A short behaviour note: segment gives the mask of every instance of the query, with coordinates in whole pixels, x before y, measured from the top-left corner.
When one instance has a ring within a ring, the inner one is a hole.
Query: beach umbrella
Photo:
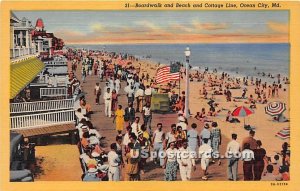
[[[237,107],[232,113],[233,116],[239,117],[243,117],[244,119],[244,127],[245,125],[245,117],[250,115],[254,113],[254,111],[244,106],[239,106],[241,107]]]
[[[286,104],[278,101],[274,101],[276,102],[272,102],[268,104],[265,108],[265,113],[271,116],[277,116],[283,113],[286,109]]]

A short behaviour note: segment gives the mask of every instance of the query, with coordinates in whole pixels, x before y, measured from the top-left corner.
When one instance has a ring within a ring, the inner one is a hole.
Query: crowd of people
[[[77,79],[71,71],[70,76],[70,92],[81,91],[80,83],[85,83],[87,75],[97,75],[99,79],[94,88],[95,104],[99,106],[102,101],[104,108],[104,115],[108,118],[113,118],[116,132],[115,142],[111,143],[109,151],[101,146],[101,142],[105,138],[94,128],[90,118],[92,111],[90,104],[86,103],[84,95],[79,98],[79,105],[76,111],[78,132],[80,140],[79,145],[84,172],[83,181],[94,181],[105,180],[114,181],[123,180],[132,181],[141,180],[141,174],[145,173],[147,165],[155,165],[155,167],[164,169],[164,180],[169,181],[179,180],[176,175],[179,170],[180,180],[192,180],[192,171],[199,171],[203,181],[211,178],[209,168],[214,163],[221,165],[224,157],[220,154],[220,146],[222,142],[222,134],[221,129],[214,118],[221,110],[217,110],[218,104],[214,102],[214,95],[225,95],[228,101],[235,101],[240,98],[233,98],[229,89],[241,88],[242,82],[236,79],[232,79],[228,74],[223,73],[220,78],[216,75],[205,72],[201,73],[191,74],[191,80],[195,78],[201,80],[208,77],[208,81],[200,92],[208,100],[208,87],[213,91],[209,111],[206,115],[205,107],[194,118],[204,123],[204,127],[199,134],[196,123],[189,124],[183,113],[184,109],[185,92],[177,93],[169,90],[170,108],[177,112],[178,116],[177,122],[171,125],[169,131],[165,130],[164,122],[157,123],[153,129],[151,103],[152,95],[160,91],[154,79],[147,74],[140,73],[140,68],[136,68],[128,63],[124,67],[117,63],[123,59],[129,61],[136,58],[112,53],[98,52],[96,57],[92,52],[85,55],[81,52],[70,52],[69,60],[71,60],[73,72],[81,65],[82,82]],[[232,139],[227,145],[226,151],[227,159],[228,180],[238,181],[238,164],[240,160],[243,164],[243,174],[244,180],[289,180],[290,153],[287,142],[284,144],[282,152],[272,158],[268,157],[262,146],[262,141],[254,139],[255,133],[252,129],[242,143],[236,142],[238,134],[232,134]],[[256,87],[257,101],[260,96],[266,97],[267,88],[257,80]],[[122,90],[128,99],[124,108],[119,102]],[[237,118],[233,118],[229,111],[225,121],[232,122],[239,122]],[[197,161],[200,161],[200,170],[196,168]],[[105,87],[99,86],[101,81],[105,81]],[[245,90],[241,98],[245,99],[247,95]],[[245,78],[242,84],[246,85],[249,82]],[[269,96],[279,96],[275,89],[275,94]],[[280,85],[273,84],[280,89]],[[127,85],[121,88],[122,83]],[[242,155],[237,157],[238,152]],[[282,161],[278,161],[281,156]]]

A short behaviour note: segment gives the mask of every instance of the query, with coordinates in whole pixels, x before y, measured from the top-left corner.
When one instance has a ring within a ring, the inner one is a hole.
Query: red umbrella
[[[232,113],[233,116],[242,117],[244,117],[244,127],[245,125],[245,117],[254,113],[254,111],[244,106],[239,106],[241,107],[237,107]]]

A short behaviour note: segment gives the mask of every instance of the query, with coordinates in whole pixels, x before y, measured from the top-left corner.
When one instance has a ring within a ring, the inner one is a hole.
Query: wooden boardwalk
[[[105,147],[108,152],[109,150],[109,145],[114,142],[116,137],[117,133],[115,129],[115,124],[113,124],[113,118],[105,117],[103,99],[101,94],[100,101],[100,105],[96,105],[95,103],[94,88],[96,83],[99,82],[103,93],[103,87],[105,86],[105,82],[101,82],[98,76],[93,75],[87,76],[85,80],[85,83],[81,83],[83,91],[86,93],[86,97],[87,103],[91,104],[93,112],[94,112],[91,116],[91,120],[93,124],[100,134],[105,137]],[[141,175],[141,180],[164,180],[164,169],[156,166],[150,160],[145,167],[145,174]],[[177,123],[177,114],[153,114],[152,125],[152,130],[154,131],[157,123],[159,122],[163,123],[163,131],[168,132],[172,123]],[[211,178],[211,180],[227,180],[227,162],[225,158],[222,162],[221,167],[216,164],[211,165],[209,170]],[[118,99],[118,104],[122,104],[123,108],[127,107],[127,99],[123,89],[125,86],[125,82],[121,82],[121,88],[120,95]],[[197,161],[197,170],[192,173],[192,180],[201,181],[202,172],[200,166],[200,161]],[[226,145],[229,140],[224,138],[222,141],[221,149],[221,153],[225,153]],[[75,73],[76,77],[81,81],[81,64],[79,64]],[[239,164],[239,177],[242,178],[242,166],[240,161]],[[196,122],[194,118],[189,119],[189,124]],[[201,127],[196,129],[200,132],[203,128]],[[178,171],[178,180],[180,180],[180,176]],[[137,116],[141,116],[141,114],[137,112]],[[136,108],[135,104],[133,108]],[[69,63],[69,68],[70,67],[70,61]],[[199,125],[199,122],[196,123]]]

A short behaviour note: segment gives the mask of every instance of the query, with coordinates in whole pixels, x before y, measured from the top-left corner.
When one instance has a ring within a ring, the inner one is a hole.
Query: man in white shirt
[[[164,158],[159,154],[162,153],[163,149],[163,143],[165,136],[163,131],[162,130],[162,123],[158,123],[157,125],[157,129],[154,131],[153,138],[152,142],[154,146],[154,151],[156,154],[156,158],[154,158],[154,162],[157,163],[158,159],[160,163],[160,166],[163,166],[164,164]]]
[[[133,86],[134,85],[134,81],[132,77],[132,74],[128,74],[128,78],[127,81],[130,86]]]
[[[179,150],[179,155],[177,159],[178,165],[179,163],[180,174],[182,181],[186,181],[191,179],[191,172],[193,167],[194,171],[196,170],[195,161],[196,153],[191,153],[193,152],[189,149],[187,141],[182,142],[182,146]]]
[[[208,175],[207,170],[209,165],[210,157],[211,159],[212,150],[211,146],[208,143],[208,139],[206,138],[203,139],[203,143],[199,148],[199,154],[201,157],[201,167],[203,171],[203,175],[202,178],[203,180],[207,180],[208,179],[207,177],[207,173]]]
[[[109,181],[119,181],[120,179],[120,168],[121,160],[119,156],[116,151],[117,151],[117,147],[116,143],[112,143],[111,146],[111,150],[108,154],[108,155],[109,172],[108,173]]]
[[[135,117],[135,121],[133,122],[131,126],[132,130],[132,134],[133,132],[138,138],[138,131],[142,130],[141,129],[141,125],[139,124],[140,118],[141,117]]]
[[[235,181],[237,180],[238,168],[238,163],[239,157],[238,159],[238,154],[240,151],[240,144],[236,141],[237,137],[237,134],[232,134],[232,140],[228,143],[226,151],[226,153],[228,160],[228,166],[227,168],[228,180],[232,180]]]
[[[125,92],[127,93],[128,103],[133,103],[134,101],[134,94],[133,85],[132,87],[129,83],[124,89]]]
[[[140,87],[136,90],[135,95],[135,96],[137,103],[137,107],[136,112],[141,112],[142,110],[143,104],[144,94],[144,90]]]
[[[176,127],[181,126],[183,131],[186,131],[187,129],[187,124],[184,122],[186,121],[184,117],[183,116],[179,116],[178,119],[179,121],[176,125]]]
[[[111,107],[112,95],[110,91],[110,88],[107,88],[107,92],[105,92],[103,97],[105,105],[105,116],[111,117]]]
[[[120,89],[121,87],[121,83],[118,77],[115,81],[115,89],[117,94],[119,94]]]
[[[166,135],[164,142],[164,148],[168,148],[169,144],[169,143],[177,141],[176,140],[175,136],[176,132],[176,124],[172,124],[171,127],[171,131],[167,132]]]
[[[147,85],[145,91],[145,101],[146,103],[150,103],[151,104],[152,89],[151,88],[149,85]]]
[[[142,112],[143,116],[144,124],[148,130],[149,127],[150,136],[151,134],[152,136],[151,124],[152,116],[152,112],[150,107],[150,103],[148,101],[144,107],[143,106]]]

